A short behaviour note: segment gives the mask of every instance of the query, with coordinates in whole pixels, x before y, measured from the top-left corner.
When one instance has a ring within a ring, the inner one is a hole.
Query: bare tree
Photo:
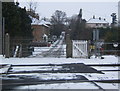
[[[78,15],[73,15],[70,20],[69,27],[71,30],[71,39],[77,40],[80,39],[86,39],[86,36],[84,35],[88,35],[88,34],[85,28],[86,22],[86,20],[84,19],[82,19],[82,10],[81,8]]]
[[[28,6],[30,11],[32,10],[36,11],[37,6],[37,2],[35,2],[32,0],[29,1],[31,2],[28,2]]]
[[[66,13],[58,10],[56,10],[54,14],[50,17],[53,17],[51,19],[51,23],[54,24],[64,24],[66,20]]]
[[[28,14],[32,17],[38,19],[39,19],[39,14],[36,13],[37,6],[37,2],[34,2],[34,0],[30,0],[30,2],[28,2]]]
[[[65,27],[66,17],[66,13],[62,11],[56,10],[55,12],[51,17],[51,25],[52,23],[51,33],[52,35],[56,35],[59,36],[60,35],[63,30],[64,32]]]

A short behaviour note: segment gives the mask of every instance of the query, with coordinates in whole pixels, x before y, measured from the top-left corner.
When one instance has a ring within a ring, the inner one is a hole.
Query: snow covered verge
[[[3,55],[0,55],[0,59],[4,58]]]

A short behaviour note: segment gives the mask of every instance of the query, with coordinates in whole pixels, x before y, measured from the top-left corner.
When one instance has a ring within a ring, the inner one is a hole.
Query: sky
[[[88,0],[90,1],[86,0],[82,1],[83,0],[68,0],[70,1],[66,0],[67,1],[61,0],[62,1],[58,0],[48,0],[50,1],[46,0],[36,0],[38,1],[33,0],[31,1],[35,2],[37,2],[36,5],[37,6],[36,11],[40,16],[40,18],[47,17],[45,18],[50,18],[52,15],[56,10],[60,10],[66,12],[67,16],[70,17],[73,15],[78,14],[80,9],[82,9],[83,16],[83,20],[84,19],[88,20],[93,17],[94,14],[96,18],[100,18],[98,17],[104,18],[109,22],[113,21],[112,20],[111,15],[112,13],[116,13],[118,17],[118,1],[120,0],[95,0],[97,1],[93,0]],[[20,1],[20,6],[22,7],[26,6],[28,9],[29,4],[28,6],[28,2],[32,0],[30,0],[26,0],[26,3],[24,0],[24,2],[21,0],[17,0]]]

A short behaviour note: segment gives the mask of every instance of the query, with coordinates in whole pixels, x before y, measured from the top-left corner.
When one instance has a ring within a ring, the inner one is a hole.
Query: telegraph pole
[[[2,4],[1,0],[0,1],[0,54],[1,56],[3,51],[2,48],[2,43],[3,39],[2,38]]]
[[[0,1],[0,55],[2,55],[2,4],[1,0]],[[2,85],[0,85],[0,91],[2,91]],[[2,80],[0,78],[0,84],[2,84]],[[0,77],[2,77],[1,74]],[[0,61],[1,63],[1,59]]]

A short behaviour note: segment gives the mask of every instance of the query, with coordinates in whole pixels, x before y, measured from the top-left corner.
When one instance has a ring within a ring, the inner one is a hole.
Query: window
[[[103,24],[103,26],[106,26],[106,24]]]

